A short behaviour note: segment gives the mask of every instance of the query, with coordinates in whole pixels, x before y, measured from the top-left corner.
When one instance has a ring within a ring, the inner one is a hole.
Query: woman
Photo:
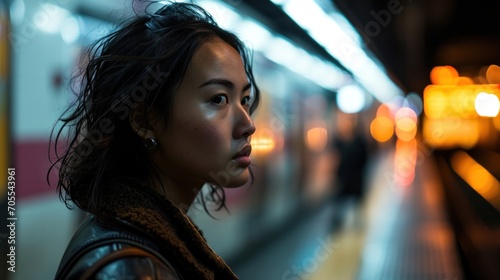
[[[155,13],[137,17],[125,26],[100,40],[90,50],[91,56],[83,75],[83,86],[76,103],[61,120],[63,124],[56,137],[56,145],[64,129],[72,128],[68,147],[53,166],[59,168],[58,191],[68,206],[72,203],[90,214],[79,228],[66,250],[55,279],[114,279],[121,277],[133,279],[238,279],[224,261],[211,250],[199,231],[185,214],[202,186],[208,183],[211,188],[211,198],[219,203],[219,209],[225,207],[223,187],[239,187],[251,179],[250,164],[250,137],[256,129],[250,115],[259,103],[259,91],[255,83],[250,63],[242,43],[235,35],[220,28],[202,8],[192,4],[173,3],[165,6]]]

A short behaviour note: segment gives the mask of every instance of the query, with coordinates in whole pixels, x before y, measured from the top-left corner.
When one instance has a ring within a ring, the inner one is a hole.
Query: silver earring
[[[151,137],[144,139],[144,144],[147,151],[150,152],[154,151],[157,147],[158,145],[157,141],[155,137]]]

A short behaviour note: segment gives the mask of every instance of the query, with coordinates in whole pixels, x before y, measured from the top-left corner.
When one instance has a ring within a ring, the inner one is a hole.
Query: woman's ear
[[[144,108],[144,106],[139,106],[133,109],[132,109],[129,115],[129,121],[132,129],[141,139],[145,139],[155,137],[154,129],[149,115]]]

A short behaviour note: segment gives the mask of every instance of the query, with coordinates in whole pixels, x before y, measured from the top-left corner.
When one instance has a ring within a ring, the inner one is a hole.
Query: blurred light
[[[457,78],[456,83],[458,85],[470,85],[474,84],[474,82],[471,78],[467,77],[466,77],[461,76]]]
[[[25,12],[25,4],[23,0],[14,0],[10,5],[10,17],[12,22],[17,25],[21,24],[24,18]]]
[[[309,149],[315,152],[319,152],[323,151],[326,147],[328,138],[328,134],[326,128],[320,127],[316,127],[308,130],[306,136],[306,142],[308,146]]]
[[[390,140],[394,133],[394,124],[391,119],[385,116],[378,116],[371,122],[370,127],[370,132],[373,138],[377,141],[382,143],[387,141]]]
[[[253,153],[257,154],[268,153],[272,151],[274,149],[275,145],[274,141],[272,138],[258,137],[252,137],[251,141],[252,151]]]
[[[56,5],[51,4],[47,3],[40,4],[40,9],[36,12],[33,17],[33,21],[36,27],[40,30],[49,33],[54,33],[60,31],[66,19],[70,16],[70,12]]]
[[[271,0],[274,4],[279,6],[280,5],[284,4],[286,2],[290,0]]]
[[[466,77],[459,77],[457,72],[452,66],[440,66],[434,68],[431,72],[431,80],[436,85],[429,85],[424,89],[423,98],[424,115],[423,130],[423,138],[430,146],[449,148],[457,147],[470,148],[480,143],[484,144],[491,142],[492,126],[498,129],[500,120],[496,118],[492,120],[485,118],[479,118],[479,116],[493,117],[498,116],[500,109],[500,102],[498,98],[500,95],[500,88],[498,84],[471,84],[472,80]],[[495,76],[494,72],[496,71],[494,67],[490,67],[491,71],[490,76]]]
[[[490,117],[496,117],[498,114],[500,110],[500,103],[498,98],[495,94],[491,94],[484,92],[480,92],[477,96],[475,100],[475,109],[479,116]]]
[[[402,107],[404,107],[407,102],[406,98],[402,96],[397,96],[393,98],[390,101],[385,103],[389,108],[391,112],[391,117],[393,118],[397,111]]]
[[[442,147],[449,148],[458,146],[465,148],[470,148],[477,144],[479,140],[479,126],[477,120],[462,119],[455,117],[456,118],[438,119],[426,119],[423,125],[423,135],[425,142],[434,147]]]
[[[424,90],[424,110],[426,118],[436,119],[445,118],[447,115],[451,117],[451,114],[447,114],[448,108],[448,97],[443,91],[436,89],[428,87]]]
[[[215,19],[218,25],[225,29],[233,29],[242,18],[239,14],[235,12],[225,4],[214,1],[198,1],[201,6]],[[169,2],[171,1],[166,1]],[[190,1],[185,1],[188,2]]]
[[[364,108],[366,99],[364,92],[356,85],[347,85],[341,88],[340,88],[336,96],[338,106],[340,110],[346,113],[358,113]]]
[[[493,124],[496,130],[500,131],[500,116],[498,116],[493,119]]]
[[[407,107],[403,107],[399,109],[398,109],[395,115],[396,122],[397,121],[398,121],[405,118],[408,118],[416,122],[417,120],[417,116],[415,112],[411,108]]]
[[[387,104],[381,104],[377,110],[376,116],[379,117],[383,117],[392,118],[392,115],[391,110]]]
[[[354,29],[344,24],[340,25],[334,20],[342,15],[334,10],[328,15],[314,0],[290,0],[288,1],[279,1],[278,5],[313,38],[344,66],[351,71],[356,79],[363,87],[367,89],[381,102],[387,102],[395,96],[402,96],[402,91],[389,78],[380,63],[373,57],[369,57],[361,45],[361,41],[360,36],[354,36],[351,34],[357,34]],[[343,31],[347,28],[350,31]]]
[[[452,155],[451,160],[451,164],[456,173],[474,189],[480,195],[491,203],[498,209],[500,209],[500,183],[490,172],[478,163],[466,153],[462,151],[459,151]]]
[[[475,108],[475,102],[477,94],[482,91],[495,92],[500,92],[498,89],[490,85],[431,85],[424,88],[424,107],[425,115],[430,118],[443,118],[450,117],[473,118],[478,116]]]
[[[332,63],[314,56],[282,37],[270,33],[266,28],[256,21],[250,18],[244,18],[230,8],[226,4],[210,1],[198,1],[214,18],[221,27],[237,33],[241,40],[257,51],[261,53],[270,60],[285,67],[294,72],[308,79],[326,89],[335,91],[346,83],[349,79],[349,75],[341,70]]]
[[[414,139],[416,135],[417,131],[417,117],[415,112],[410,108],[406,107],[402,107],[397,111],[395,115],[396,133],[398,139],[405,141],[409,141]]]
[[[496,65],[490,65],[487,70],[486,73],[486,78],[489,84],[500,84],[500,67]]]
[[[416,139],[409,141],[404,141],[398,140],[396,143],[396,148],[394,158],[394,179],[396,184],[403,187],[409,186],[414,181],[415,175],[415,170],[417,159],[417,143]]]
[[[252,146],[252,155],[256,156],[265,155],[273,151],[275,147],[275,142],[274,138],[275,138],[273,130],[267,127],[258,127],[256,131],[252,136],[250,142]]]
[[[422,112],[423,110],[423,102],[421,97],[416,93],[412,93],[414,92],[410,93],[409,93],[406,98],[408,104],[406,105],[409,107],[417,114],[418,117]]]
[[[321,43],[333,43],[336,41],[332,41],[332,37],[337,37],[338,41],[357,46],[361,46],[361,39],[353,27],[344,19],[341,25],[323,10],[315,1],[307,0],[291,0],[281,4],[283,9],[283,10],[308,32]],[[344,18],[337,12],[332,10],[330,15],[339,15],[339,18]]]
[[[80,29],[78,20],[74,17],[71,16],[66,19],[60,31],[63,39],[66,43],[70,44],[74,42],[79,38],[80,34]]]
[[[431,70],[430,77],[431,83],[435,85],[453,85],[457,83],[457,80],[459,76],[457,71],[454,67],[450,66],[436,66]]]
[[[344,84],[345,84],[348,79],[346,74],[341,71],[335,66],[316,57],[311,55],[302,49],[295,47],[292,43],[285,39],[280,37],[272,37],[260,51],[269,59],[288,68],[288,69],[305,77],[319,85],[330,90],[336,90]]]
[[[349,21],[350,20],[347,20],[343,14],[339,13],[336,9],[332,7],[330,13],[327,14],[338,24],[338,25],[343,32],[354,41],[357,45],[361,46],[362,42],[362,41],[361,37],[356,30]],[[322,4],[324,9],[325,5],[326,4],[330,2],[328,2]]]
[[[249,47],[252,47],[253,49],[260,50],[266,48],[273,36],[267,29],[255,21],[242,19],[239,23],[238,28],[239,33],[244,35],[249,44]]]
[[[414,139],[416,135],[417,131],[416,122],[408,118],[404,118],[396,122],[396,132],[395,132],[398,138],[399,139],[403,141],[409,141]]]

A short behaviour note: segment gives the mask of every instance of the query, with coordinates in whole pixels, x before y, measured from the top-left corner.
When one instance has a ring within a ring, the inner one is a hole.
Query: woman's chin
[[[230,172],[232,173],[227,172],[213,173],[211,175],[212,182],[211,183],[224,188],[237,188],[243,186],[249,182],[250,176],[250,172],[247,167],[239,172]]]
[[[245,176],[243,179],[243,175],[242,177],[236,178],[233,179],[235,180],[231,180],[230,184],[227,184],[229,185],[225,187],[227,188],[237,188],[241,187],[245,185],[249,182],[249,176]]]

